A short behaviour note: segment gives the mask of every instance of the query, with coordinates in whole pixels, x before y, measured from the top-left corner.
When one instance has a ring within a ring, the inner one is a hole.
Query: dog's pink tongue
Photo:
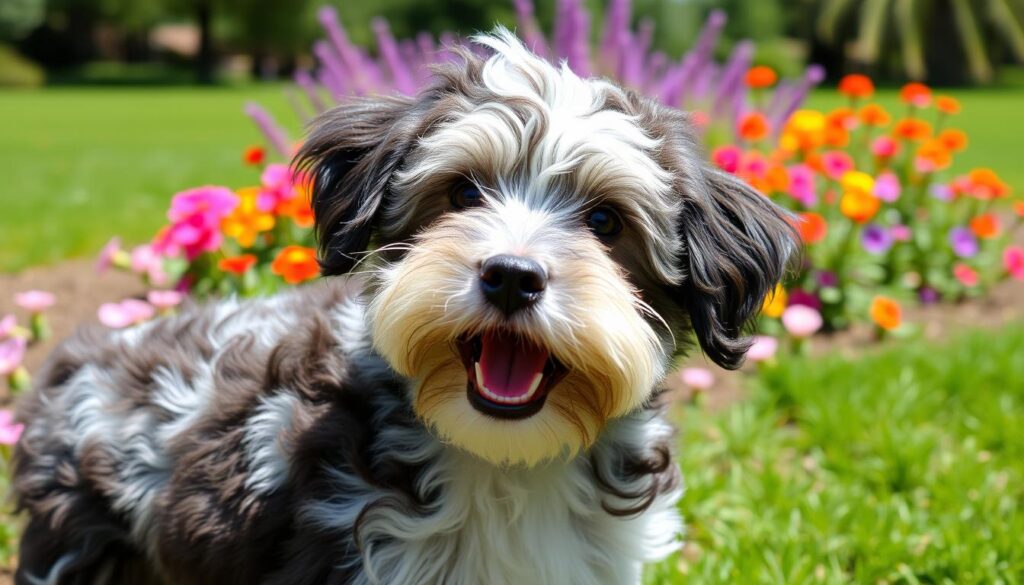
[[[479,365],[484,379],[480,381],[491,393],[508,398],[519,398],[528,394],[535,376],[543,370],[548,358],[548,351],[540,346],[512,335],[501,333],[486,333],[482,339],[482,351]]]

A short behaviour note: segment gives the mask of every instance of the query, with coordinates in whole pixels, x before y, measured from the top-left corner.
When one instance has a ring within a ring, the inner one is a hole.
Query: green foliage
[[[42,85],[45,79],[45,74],[39,66],[24,58],[8,46],[0,44],[0,87],[36,87]]]
[[[44,16],[45,0],[4,0],[0,5],[0,40],[17,38],[25,34],[41,23]]]
[[[975,333],[944,346],[906,345],[852,361],[840,356],[786,359],[752,379],[750,399],[714,415],[690,405],[678,413],[682,431],[681,463],[688,488],[681,507],[688,524],[687,547],[680,556],[649,570],[648,583],[945,583],[1019,583],[1024,572],[1024,445],[1024,370],[1019,366],[1024,329],[1013,326],[999,333]]]

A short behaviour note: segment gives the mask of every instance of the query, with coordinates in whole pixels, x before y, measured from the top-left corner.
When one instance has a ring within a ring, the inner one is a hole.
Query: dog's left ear
[[[312,122],[312,131],[293,162],[294,167],[310,175],[312,182],[312,202],[322,275],[337,275],[349,272],[358,261],[357,254],[369,249],[375,219],[386,197],[391,177],[415,143],[418,117],[412,115],[416,103],[409,97],[378,97],[371,99],[353,100],[329,110]]]
[[[673,189],[680,202],[680,213],[677,224],[681,281],[674,295],[689,316],[690,324],[705,354],[722,367],[733,369],[740,365],[752,341],[743,333],[748,323],[758,315],[765,298],[783,277],[791,255],[797,248],[798,238],[789,213],[736,177],[717,168],[708,161],[686,115],[647,100],[638,100],[641,121],[661,140],[660,156],[662,166],[673,173]]]

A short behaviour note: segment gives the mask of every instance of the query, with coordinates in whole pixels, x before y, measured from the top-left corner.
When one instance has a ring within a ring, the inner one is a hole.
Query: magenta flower
[[[891,203],[897,201],[901,194],[901,186],[898,178],[893,172],[882,172],[875,180],[874,189],[874,195],[883,201]]]
[[[114,264],[117,257],[121,252],[121,240],[117,237],[113,237],[101,250],[95,265],[95,271],[99,274],[103,274]]]
[[[20,424],[14,423],[14,415],[12,411],[8,409],[2,409],[0,412],[0,445],[4,445],[11,446],[17,443],[24,429],[24,425]]]
[[[817,271],[817,281],[820,286],[824,288],[833,288],[838,286],[839,280],[835,272],[824,270]]]
[[[106,303],[100,306],[97,314],[101,323],[109,328],[121,329],[151,319],[155,314],[155,308],[148,303],[137,299],[127,299],[119,303]]]
[[[216,250],[222,242],[223,236],[220,227],[221,220],[233,211],[239,202],[238,198],[231,190],[224,187],[206,186],[179,193],[174,196],[168,215],[171,224],[159,234],[153,244],[154,251],[165,256],[176,256],[184,253],[187,260],[191,261],[202,253]]]
[[[955,227],[950,231],[949,240],[952,249],[957,256],[963,258],[971,258],[978,254],[979,250],[979,244],[977,239],[970,229],[963,227]]]
[[[798,164],[789,167],[788,171],[790,180],[789,193],[794,199],[806,207],[810,207],[814,206],[817,200],[817,189],[814,171],[808,166],[804,164]]]
[[[753,343],[745,356],[752,361],[759,363],[773,359],[777,352],[778,346],[778,342],[774,337],[760,335],[753,337]]]
[[[257,206],[262,212],[273,212],[279,205],[292,199],[297,195],[296,183],[298,178],[287,165],[279,164],[269,164],[261,174],[261,181],[262,187],[257,196]]]
[[[1020,280],[1024,280],[1024,248],[1017,246],[1009,246],[1004,250],[1003,257],[1003,264],[1009,275],[1015,279]]]
[[[696,390],[707,390],[713,385],[714,379],[713,375],[708,369],[693,367],[681,370],[680,375],[682,382],[687,386]]]
[[[896,155],[899,149],[899,145],[897,141],[891,137],[883,135],[878,137],[872,142],[871,149],[873,155],[879,158],[890,158]]]
[[[781,317],[783,325],[789,334],[797,338],[805,338],[810,336],[820,330],[823,325],[823,319],[821,313],[813,308],[802,305],[793,305],[786,308]]]
[[[927,305],[936,303],[941,300],[941,295],[939,291],[933,287],[923,286],[918,292],[919,299],[922,304]]]
[[[822,154],[821,159],[824,173],[831,179],[837,181],[841,179],[843,175],[854,169],[854,162],[852,158],[848,153],[841,151],[830,151]]]
[[[876,224],[872,224],[867,226],[863,229],[861,238],[862,244],[865,250],[872,254],[879,255],[886,253],[893,246],[893,238],[890,230]]]
[[[159,310],[168,310],[180,304],[185,296],[181,292],[172,290],[152,290],[147,293],[147,301],[154,307]]]
[[[716,148],[712,154],[712,159],[716,166],[729,173],[736,173],[739,169],[740,161],[742,156],[742,152],[740,148],[734,145],[727,145]]]
[[[10,376],[21,366],[27,346],[27,340],[23,337],[10,337],[4,341],[0,341],[0,376]]]
[[[820,311],[822,307],[822,302],[816,294],[797,288],[789,292],[788,305],[800,305],[809,307],[814,309]]]
[[[15,301],[17,305],[34,314],[40,313],[53,306],[56,302],[56,298],[54,294],[49,292],[37,290],[32,290],[15,294]]]
[[[958,263],[953,268],[953,275],[958,281],[966,287],[971,288],[977,286],[979,283],[979,276],[976,270],[963,263]]]
[[[948,185],[940,184],[935,184],[930,188],[929,192],[932,197],[941,201],[948,202],[952,200],[954,196],[953,191]]]

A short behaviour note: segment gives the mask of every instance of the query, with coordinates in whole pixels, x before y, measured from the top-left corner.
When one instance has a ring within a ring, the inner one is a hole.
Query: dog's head
[[[484,59],[466,52],[463,62],[439,71],[437,83],[414,99],[394,98],[349,102],[321,116],[296,160],[314,176],[314,204],[323,272],[329,276],[365,268],[371,275],[369,314],[375,347],[398,372],[414,381],[413,402],[418,415],[444,439],[497,464],[531,464],[590,446],[606,422],[644,405],[692,330],[706,354],[725,367],[737,366],[748,345],[741,331],[781,276],[794,239],[784,212],[738,180],[705,163],[685,115],[601,80],[584,80],[531,54],[507,30],[476,40],[494,52]]]

